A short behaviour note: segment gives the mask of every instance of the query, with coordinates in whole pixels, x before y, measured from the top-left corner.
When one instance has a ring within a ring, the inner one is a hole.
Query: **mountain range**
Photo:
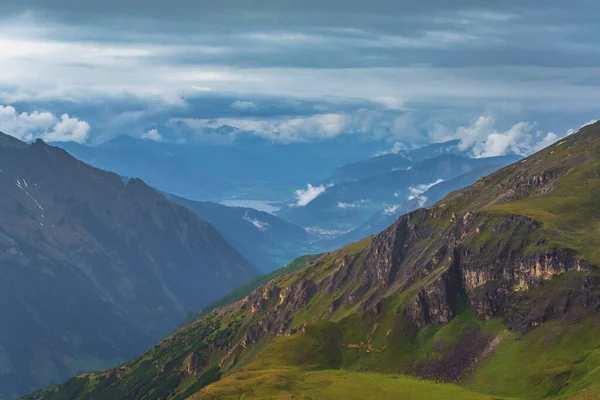
[[[84,371],[108,368],[143,352],[178,326],[188,313],[194,312],[260,273],[209,224],[187,209],[170,201],[139,179],[125,179],[118,175],[97,169],[77,160],[63,150],[46,144],[40,140],[27,144],[0,133],[0,320],[0,398],[7,399],[65,379]]]
[[[280,210],[277,215],[288,221],[301,226],[327,230],[350,231],[359,227],[371,217],[399,204],[420,196],[427,188],[443,181],[451,180],[477,168],[494,166],[498,168],[520,159],[520,156],[507,156],[484,158],[470,158],[453,154],[444,154],[420,161],[404,169],[393,169],[357,180],[344,182],[329,186],[323,186],[323,192],[304,206],[293,204]]]
[[[249,139],[236,141],[234,145],[224,145],[220,146],[196,143],[181,144],[138,139],[125,135],[96,146],[88,146],[70,142],[57,144],[77,158],[99,168],[109,170],[128,177],[141,177],[150,185],[162,191],[194,200],[219,201],[231,197],[251,199],[270,200],[281,198],[309,182],[323,177],[336,166],[335,162],[314,152],[312,148],[305,148],[300,145],[274,145],[262,141],[256,142]]]
[[[34,393],[25,399],[261,399],[266,398],[371,399],[398,398],[425,399],[595,399],[600,397],[600,252],[600,123],[592,124],[535,154],[487,176],[429,206],[401,216],[383,232],[319,257],[306,268],[279,275],[237,302],[216,309],[162,341],[144,355],[107,372],[84,374],[58,386]]]
[[[167,196],[173,201],[184,206],[215,227],[225,238],[230,243],[254,265],[266,273],[278,269],[304,254],[309,254],[320,247],[318,239],[303,229],[268,213],[245,207],[230,207],[215,203],[194,201],[175,196]]]

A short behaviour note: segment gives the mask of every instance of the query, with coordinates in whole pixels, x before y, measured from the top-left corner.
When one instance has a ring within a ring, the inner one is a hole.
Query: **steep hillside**
[[[191,323],[196,321],[216,309],[236,302],[251,294],[257,288],[283,275],[302,270],[322,256],[322,254],[308,255],[302,256],[291,262],[282,268],[249,280],[232,291],[222,298],[211,303],[206,306],[198,313],[190,314],[186,319],[186,323]]]
[[[268,213],[245,207],[230,207],[214,203],[194,201],[175,196],[168,196],[171,200],[188,208],[217,229],[226,239],[230,243],[254,265],[266,273],[280,268],[303,254],[311,253],[314,249],[313,243],[316,239],[303,229]]]
[[[107,368],[141,353],[174,329],[189,312],[195,311],[258,274],[257,270],[229,245],[214,228],[183,207],[172,203],[137,178],[125,182],[117,175],[98,170],[76,160],[63,150],[49,146],[41,141],[28,145],[0,133],[0,298],[0,395],[4,400],[62,380],[86,370]]]
[[[596,123],[536,154],[480,180],[468,188],[455,192],[426,210],[422,208],[405,215],[380,234],[321,257],[305,269],[275,278],[238,302],[216,310],[158,344],[144,356],[107,373],[83,375],[63,385],[30,395],[27,399],[231,399],[246,398],[393,399],[400,398],[455,399],[546,398],[595,399],[600,397],[600,226],[600,123]]]

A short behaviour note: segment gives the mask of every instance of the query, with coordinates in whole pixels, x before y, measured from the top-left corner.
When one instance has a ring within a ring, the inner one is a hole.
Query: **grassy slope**
[[[237,302],[247,296],[259,287],[269,282],[282,275],[298,271],[305,268],[323,255],[321,253],[316,255],[305,255],[291,262],[282,268],[257,277],[241,285],[222,298],[209,304],[198,313],[188,316],[186,323],[191,323],[198,320],[218,308],[230,304]]]
[[[316,399],[325,400],[354,399],[358,400],[371,399],[425,400],[434,399],[444,400],[499,399],[494,397],[472,392],[453,384],[439,384],[403,376],[386,374],[350,372],[337,370],[324,370],[308,372],[299,369],[292,368],[283,370],[255,371],[249,371],[224,379],[221,384],[209,387],[200,394],[196,395],[193,399],[288,399]]]
[[[459,399],[490,398],[536,398],[587,399],[600,398],[600,317],[596,310],[585,310],[579,320],[551,320],[524,335],[511,331],[498,318],[486,321],[476,317],[467,306],[449,324],[417,330],[408,323],[402,311],[412,297],[442,270],[438,270],[402,293],[385,299],[382,312],[375,317],[360,310],[360,303],[350,309],[341,307],[331,315],[327,308],[338,294],[321,293],[293,315],[292,325],[299,328],[308,322],[304,332],[289,336],[266,337],[236,353],[237,364],[231,369],[218,367],[225,353],[211,345],[224,340],[234,342],[240,338],[240,328],[255,323],[265,310],[254,316],[242,302],[218,309],[164,341],[143,357],[122,368],[121,379],[105,378],[107,374],[90,374],[71,381],[49,399],[169,398],[183,399],[193,394],[195,399],[231,398],[316,399],[402,399],[439,398]],[[473,209],[486,226],[473,240],[474,245],[492,248],[506,235],[491,229],[503,215],[518,214],[534,219],[541,224],[533,239],[544,239],[547,248],[569,248],[577,251],[578,256],[600,266],[600,162],[600,142],[596,131],[594,135],[576,136],[541,152],[521,163],[504,169],[466,190],[453,193],[437,205],[444,217],[429,222],[444,230],[453,212],[459,215]],[[418,380],[401,376],[415,363],[441,361],[456,350],[471,345],[474,331],[480,337],[493,339],[494,346],[457,385]],[[277,277],[271,284],[285,289],[302,278],[317,281],[333,273],[345,256],[355,255],[360,262],[371,240],[367,239],[328,255],[311,267]],[[504,198],[521,176],[551,169],[561,176],[551,190],[522,198],[517,193],[508,201]],[[572,272],[555,277],[541,288],[529,291],[524,300],[534,308],[556,293],[571,290],[569,285],[580,276],[596,272]],[[174,379],[190,352],[199,352],[209,359],[208,367],[198,373]],[[152,391],[136,398],[136,389],[154,387]],[[587,141],[584,146],[576,146],[578,140]]]

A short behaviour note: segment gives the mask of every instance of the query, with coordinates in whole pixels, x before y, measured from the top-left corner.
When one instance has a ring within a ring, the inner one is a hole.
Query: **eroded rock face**
[[[588,271],[594,267],[576,258],[575,252],[567,249],[547,250],[542,239],[536,243],[541,248],[536,251],[529,246],[529,235],[540,227],[536,222],[525,217],[514,215],[491,215],[468,212],[461,216],[451,215],[452,225],[444,231],[438,231],[437,236],[432,236],[427,226],[433,224],[432,219],[445,217],[435,210],[420,210],[400,218],[397,223],[381,234],[373,243],[363,267],[365,285],[360,286],[346,301],[351,304],[358,302],[359,298],[373,285],[388,293],[396,291],[400,293],[414,283],[423,280],[431,279],[415,296],[404,311],[415,326],[422,327],[428,324],[446,324],[456,315],[459,297],[465,298],[476,314],[485,319],[510,315],[521,315],[520,322],[515,323],[515,329],[523,330],[527,326],[535,326],[535,317],[526,318],[514,310],[519,306],[515,300],[520,293],[541,287],[555,276],[571,271]],[[477,238],[486,230],[493,233],[492,239],[479,243]],[[541,177],[531,182],[545,182],[548,178]],[[561,310],[560,304],[552,306]],[[558,315],[553,311],[546,315]]]
[[[407,262],[410,257],[415,244],[425,239],[431,232],[423,223],[428,217],[428,211],[421,209],[409,214],[404,215],[389,228],[376,237],[370,247],[361,272],[364,274],[364,278],[369,284],[382,286],[386,288],[399,278],[401,279],[405,277],[400,267]]]
[[[301,279],[279,293],[280,300],[279,304],[286,307],[291,311],[296,311],[308,304],[309,300],[317,293],[317,285],[311,280],[305,279]]]
[[[205,365],[205,361],[202,355],[195,353],[191,353],[184,361],[182,369],[186,375],[193,375],[201,371]]]
[[[256,291],[250,294],[245,300],[250,304],[251,312],[255,314],[266,307],[271,299],[276,298],[280,293],[280,288],[276,286],[266,286],[260,291]]]
[[[413,324],[420,328],[430,324],[447,324],[456,316],[458,309],[458,295],[461,291],[460,282],[457,278],[457,271],[455,266],[453,268],[443,273],[441,277],[429,284],[418,293],[406,309],[406,314]]]

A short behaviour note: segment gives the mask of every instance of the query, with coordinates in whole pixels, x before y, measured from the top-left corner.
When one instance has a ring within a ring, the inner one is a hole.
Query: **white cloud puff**
[[[295,195],[297,200],[296,206],[302,207],[308,204],[320,195],[325,192],[327,188],[325,185],[315,186],[308,184],[306,190],[300,189],[295,191]]]
[[[389,154],[399,154],[402,152],[409,150],[409,149],[404,143],[400,142],[395,142],[393,146],[389,149],[380,151],[376,153],[375,152],[375,157]]]
[[[163,137],[157,129],[152,129],[142,135],[141,138],[145,140],[150,140],[154,141],[159,142],[163,141]]]
[[[249,222],[255,226],[259,231],[264,232],[269,228],[270,224],[266,222],[260,220],[256,218],[252,218],[246,213],[243,218],[245,220]]]
[[[53,130],[49,132],[41,134],[40,137],[44,140],[50,142],[66,142],[71,141],[79,143],[83,143],[87,140],[91,126],[86,122],[74,117],[71,117],[67,114],[63,114],[59,122],[55,126]]]
[[[384,209],[384,214],[389,215],[395,214],[397,210],[401,207],[401,204],[397,204],[397,205],[386,206]]]
[[[13,136],[21,140],[30,141],[39,138],[49,142],[58,142],[73,141],[79,143],[84,143],[88,138],[91,127],[87,122],[65,114],[61,115],[60,119],[51,113],[34,111],[30,113],[25,112],[19,113],[13,106],[4,106],[0,105],[0,131]]]
[[[469,126],[463,126],[450,133],[446,132],[443,127],[438,126],[435,134],[437,138],[443,140],[460,139],[459,149],[470,152],[472,156],[477,158],[499,156],[508,154],[529,155],[546,147],[568,134],[568,132],[559,135],[553,132],[544,132],[537,130],[535,123],[523,121],[516,123],[506,130],[498,130],[495,126],[495,120],[490,116],[480,116]]]
[[[409,191],[408,200],[412,200],[418,197],[424,193],[432,187],[444,181],[443,179],[439,179],[434,182],[426,184],[421,184],[409,187]]]

